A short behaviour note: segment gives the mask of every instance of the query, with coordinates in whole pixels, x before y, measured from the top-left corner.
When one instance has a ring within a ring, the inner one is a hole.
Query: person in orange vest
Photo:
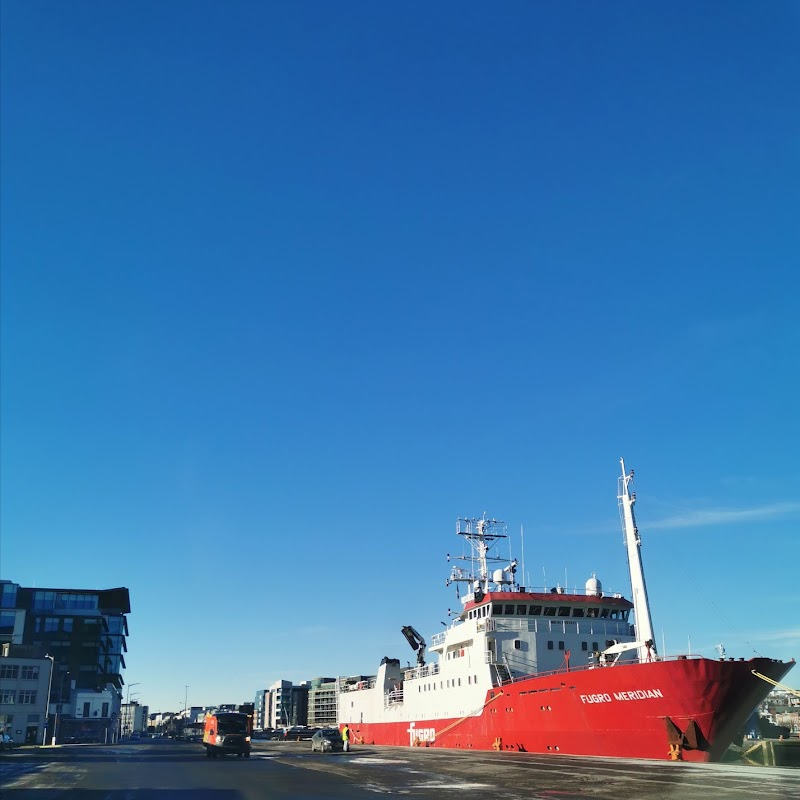
[[[343,748],[344,752],[349,752],[349,747],[350,733],[348,725],[345,723],[341,733],[343,742]]]

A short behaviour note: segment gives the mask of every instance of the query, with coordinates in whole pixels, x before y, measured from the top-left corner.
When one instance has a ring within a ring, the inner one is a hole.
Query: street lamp
[[[128,692],[127,694],[128,698],[126,702],[126,705],[129,701],[130,697],[130,691],[132,687],[137,685],[141,685],[141,682],[136,682],[128,685]]]
[[[43,747],[46,743],[47,727],[49,720],[50,696],[52,688],[52,680],[54,668],[54,657],[46,653],[45,658],[51,660],[51,665],[48,688],[46,705],[45,706],[45,724],[42,743]],[[52,744],[55,745],[55,736],[53,733],[52,740]]]

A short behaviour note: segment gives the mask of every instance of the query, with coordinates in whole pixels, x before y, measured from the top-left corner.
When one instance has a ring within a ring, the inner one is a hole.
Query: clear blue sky
[[[691,649],[711,655],[720,640],[732,656],[800,657],[800,466],[800,369],[800,144],[798,6],[792,2],[620,3],[72,2],[4,0],[2,9],[2,577],[29,586],[131,588],[128,680],[155,711],[190,703],[243,702],[275,680],[374,672],[384,654],[414,660],[398,629],[409,623],[429,637],[458,603],[446,585],[446,552],[460,552],[454,520],[487,512],[524,533],[530,582],[582,584],[594,570],[607,588],[629,592],[615,499],[619,456],[637,471],[637,508],[655,627],[671,653]]]

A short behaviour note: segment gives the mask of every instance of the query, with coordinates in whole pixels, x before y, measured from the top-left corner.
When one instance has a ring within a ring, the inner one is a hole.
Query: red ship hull
[[[690,657],[644,663],[618,664],[612,667],[574,670],[515,680],[490,690],[480,714],[460,719],[419,719],[412,722],[351,721],[350,727],[355,743],[407,746],[413,744],[449,748],[569,754],[573,755],[684,760],[702,762],[719,760],[758,704],[770,693],[771,685],[753,674],[754,670],[777,682],[795,665],[763,658],[734,661]]]

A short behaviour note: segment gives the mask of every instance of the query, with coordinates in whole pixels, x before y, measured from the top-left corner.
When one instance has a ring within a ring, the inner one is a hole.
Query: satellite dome
[[[602,595],[602,585],[599,579],[596,578],[595,573],[592,573],[592,576],[586,581],[585,588],[585,594],[588,596],[594,596],[598,597]]]

